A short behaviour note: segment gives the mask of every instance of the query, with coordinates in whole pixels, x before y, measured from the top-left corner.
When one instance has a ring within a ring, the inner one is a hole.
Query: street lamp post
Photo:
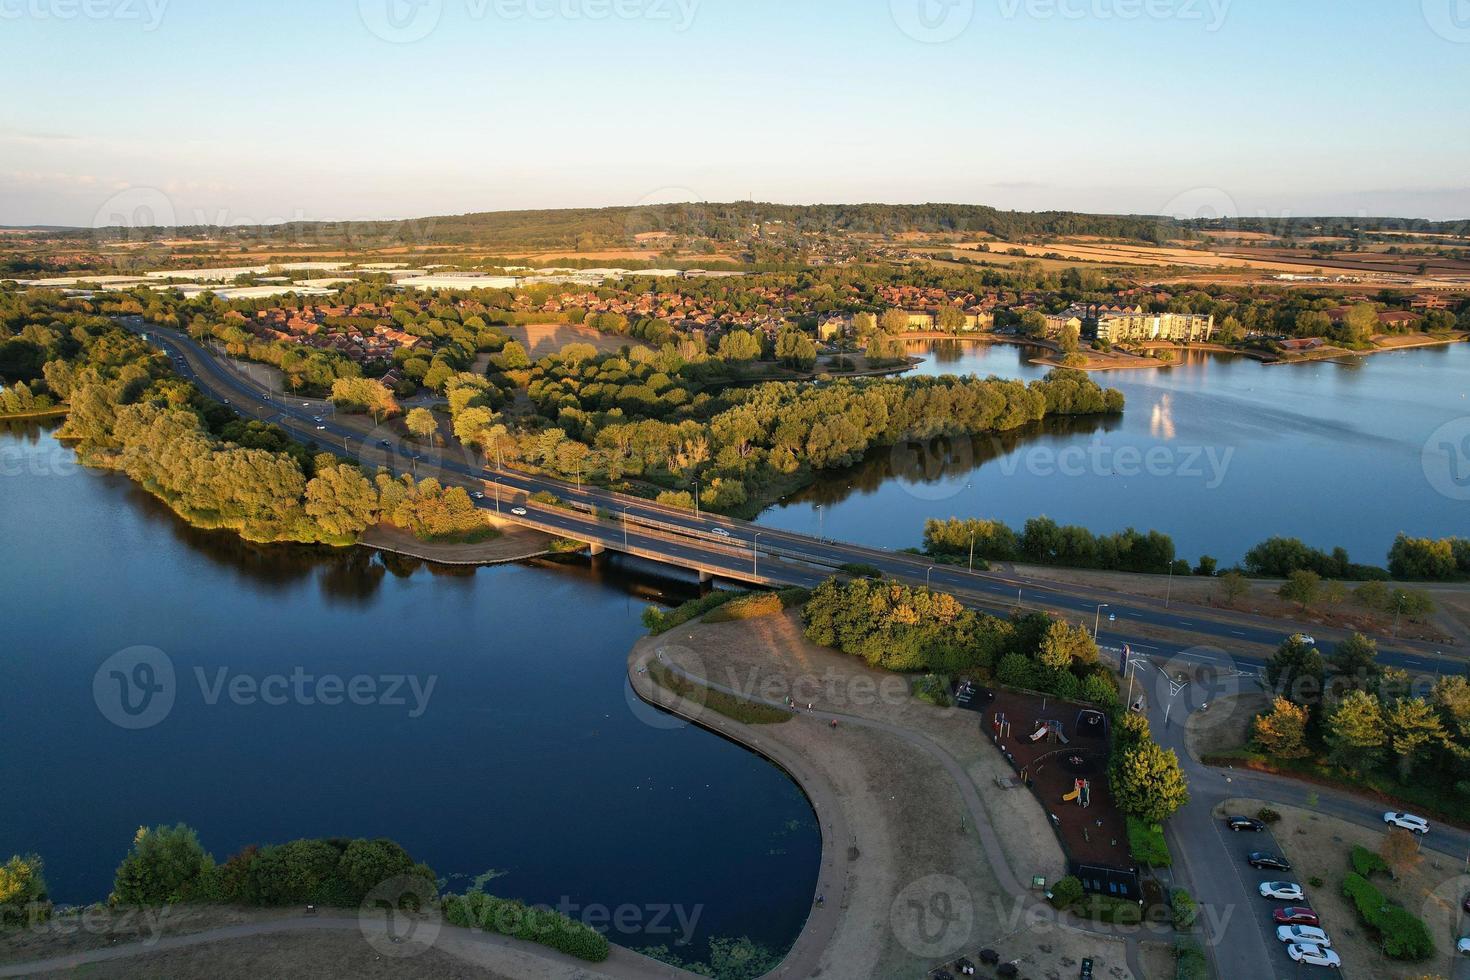
[[[623,524],[623,534],[624,538],[625,552],[629,549],[629,533],[628,528],[630,504],[622,508],[624,517]]]
[[[825,542],[824,531],[824,510],[822,504],[817,504],[816,508],[819,520],[819,542]]]
[[[757,578],[759,574],[758,569],[758,542],[759,538],[763,532],[756,532],[752,542],[753,564],[753,573]]]
[[[1170,560],[1168,570],[1168,579],[1166,589],[1166,608],[1170,607],[1172,591],[1172,579],[1174,571],[1174,562]]]
[[[926,588],[932,588],[932,572],[935,566],[930,565],[926,570]]]
[[[1097,640],[1100,626],[1100,615],[1101,609],[1109,606],[1109,603],[1102,603],[1097,606],[1097,609],[1095,615],[1095,623],[1093,637],[1095,644]]]
[[[700,516],[700,482],[697,473],[692,482],[695,488],[694,501],[696,516],[697,520]]]
[[[969,572],[973,574],[974,566],[974,560],[975,540],[976,536],[973,531],[970,540],[969,568]]]

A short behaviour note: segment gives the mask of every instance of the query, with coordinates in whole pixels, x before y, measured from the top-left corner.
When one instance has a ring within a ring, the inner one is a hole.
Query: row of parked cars
[[[1291,960],[1299,963],[1336,969],[1341,967],[1341,958],[1332,947],[1331,939],[1323,929],[1316,913],[1309,906],[1293,904],[1274,910],[1273,917],[1277,939],[1287,944],[1286,951]],[[1259,884],[1259,894],[1264,898],[1295,903],[1304,902],[1305,896],[1300,884],[1287,881],[1270,881]],[[1423,836],[1429,832],[1428,822],[1423,818],[1412,814],[1390,811],[1383,814],[1385,824]],[[1292,870],[1287,859],[1270,852],[1256,851],[1249,854],[1248,862],[1252,868],[1286,871]],[[1259,820],[1241,816],[1227,817],[1227,826],[1234,832],[1263,832],[1267,826]],[[1470,910],[1470,898],[1466,899],[1467,910]]]

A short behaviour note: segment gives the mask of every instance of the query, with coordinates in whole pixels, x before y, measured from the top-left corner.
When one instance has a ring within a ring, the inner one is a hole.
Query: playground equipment
[[[1082,709],[1079,713],[1074,727],[1075,733],[1080,736],[1089,737],[1103,737],[1106,733],[1106,719],[1102,712],[1091,709]]]
[[[1064,733],[1063,725],[1060,721],[1046,720],[1040,722],[1041,726],[1030,737],[1030,741],[1038,742],[1047,737],[1054,743],[1059,742],[1063,744],[1068,744],[1069,740]]]
[[[997,738],[1004,738],[1009,737],[1011,729],[1011,723],[1004,712],[995,712],[991,721],[994,734]]]
[[[1077,802],[1080,807],[1087,808],[1090,804],[1090,780],[1078,778],[1074,782],[1074,790],[1063,797],[1063,802]]]

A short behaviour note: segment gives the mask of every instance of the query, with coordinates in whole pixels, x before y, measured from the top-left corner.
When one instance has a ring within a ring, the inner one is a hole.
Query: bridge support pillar
[[[699,570],[699,580],[701,585],[705,585],[711,583],[714,577],[712,573],[704,570]]]
[[[590,557],[596,557],[603,554],[606,550],[604,545],[597,543],[591,543],[589,546],[589,553]]]

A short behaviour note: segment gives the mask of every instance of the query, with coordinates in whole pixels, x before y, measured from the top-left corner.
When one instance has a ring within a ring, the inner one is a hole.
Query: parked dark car
[[[1302,906],[1289,906],[1276,910],[1273,914],[1274,922],[1278,925],[1302,925],[1320,927],[1319,917],[1312,909]]]
[[[1241,816],[1232,816],[1227,818],[1227,826],[1234,832],[1246,831],[1253,832],[1261,832],[1266,829],[1266,825],[1257,819]]]
[[[1470,894],[1467,894],[1465,898],[1462,903],[1462,908],[1468,913],[1470,913]]]
[[[1291,870],[1291,865],[1283,857],[1267,852],[1253,852],[1248,856],[1248,861],[1251,866],[1258,869],[1265,869],[1287,871]]]

